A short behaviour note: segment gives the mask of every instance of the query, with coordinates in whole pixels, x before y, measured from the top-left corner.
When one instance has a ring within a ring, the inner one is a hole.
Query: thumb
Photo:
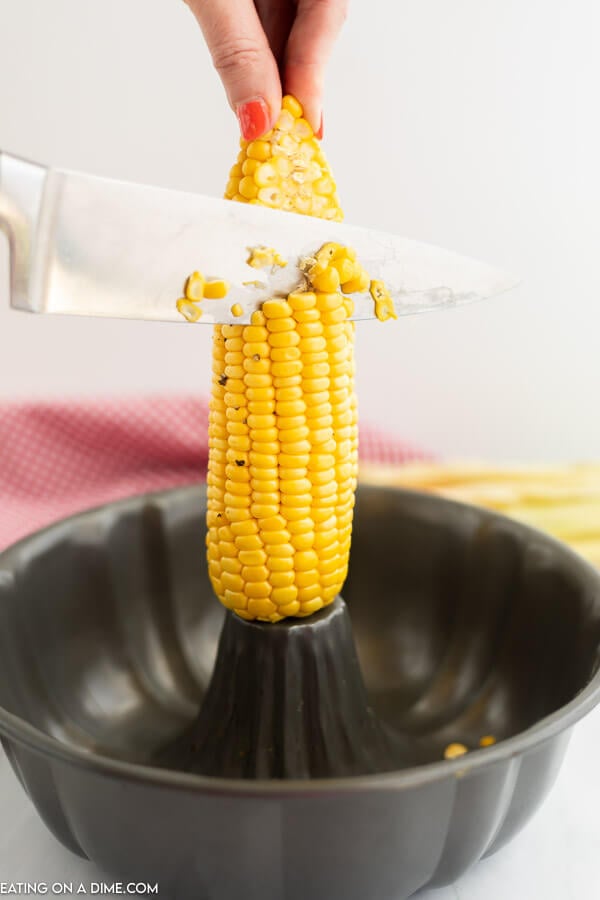
[[[322,98],[325,67],[339,32],[346,17],[348,0],[297,0],[297,14],[288,41],[286,53],[284,79],[286,92],[295,96],[303,106],[304,114],[316,132],[322,129]]]
[[[214,65],[222,80],[230,105],[237,114],[243,138],[253,141],[271,129],[280,110],[282,95],[278,68],[252,0],[186,0],[199,23],[211,54]]]

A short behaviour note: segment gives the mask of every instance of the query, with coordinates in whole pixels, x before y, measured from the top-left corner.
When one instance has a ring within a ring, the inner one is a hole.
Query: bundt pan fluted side
[[[91,859],[115,879],[159,881],[161,896],[214,900],[402,900],[423,886],[449,884],[480,858],[501,848],[531,817],[555,780],[574,723],[600,700],[600,577],[564,545],[496,514],[431,497],[387,488],[359,489],[350,575],[344,589],[369,706],[400,754],[397,769],[379,774],[325,778],[230,779],[162,769],[163,751],[195,722],[212,673],[225,613],[211,595],[202,548],[205,494],[200,486],[115,503],[57,524],[0,554],[0,734],[11,764],[47,826],[66,847]],[[458,740],[474,750],[454,762],[443,761],[444,746]],[[489,749],[476,750],[481,736],[492,734],[498,743]]]

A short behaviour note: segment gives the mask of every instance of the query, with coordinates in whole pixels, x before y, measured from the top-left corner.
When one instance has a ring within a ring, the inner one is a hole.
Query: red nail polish
[[[248,101],[238,106],[236,111],[242,136],[246,140],[252,141],[257,139],[263,135],[269,130],[270,120],[269,111],[267,105],[263,99],[259,99]]]
[[[318,129],[315,134],[316,135],[317,139],[321,140],[323,137],[323,116],[321,116],[321,120],[320,125]]]

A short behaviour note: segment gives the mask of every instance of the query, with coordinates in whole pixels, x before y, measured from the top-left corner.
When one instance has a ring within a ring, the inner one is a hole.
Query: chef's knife
[[[490,266],[438,248],[387,233],[261,207],[49,168],[0,152],[0,227],[9,237],[11,264],[11,306],[33,312],[185,322],[175,305],[188,275],[197,269],[207,278],[225,279],[231,287],[223,300],[202,300],[200,323],[245,323],[265,299],[290,292],[302,282],[301,261],[313,255],[324,242],[332,241],[355,248],[358,258],[373,279],[382,280],[391,293],[398,316],[460,305],[501,293],[515,286],[515,280]],[[251,249],[260,246],[273,248],[288,264],[259,270],[247,265]],[[354,295],[355,319],[374,318],[374,301],[368,292]],[[233,317],[231,305],[240,304],[244,315]]]

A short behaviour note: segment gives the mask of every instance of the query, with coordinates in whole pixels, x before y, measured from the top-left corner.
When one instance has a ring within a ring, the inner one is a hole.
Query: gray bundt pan
[[[362,487],[359,491],[350,575],[344,589],[370,714],[395,748],[394,764],[363,763],[375,773],[313,779],[310,767],[296,778],[218,777],[171,770],[168,753],[193,726],[209,685],[225,614],[210,592],[203,551],[205,493],[199,486],[119,502],[66,520],[24,540],[0,555],[0,734],[10,762],[46,825],[67,848],[96,862],[110,877],[159,882],[162,897],[226,900],[403,900],[423,886],[451,883],[480,858],[499,849],[519,831],[542,802],[556,777],[574,723],[600,700],[600,577],[590,566],[557,541],[497,515],[429,496],[391,489]],[[312,637],[292,657],[277,650],[279,663],[264,668],[237,705],[225,695],[220,717],[216,676],[211,685],[210,714],[221,737],[232,719],[251,723],[254,703],[268,732],[276,744],[277,715],[287,725],[297,713],[284,702],[301,688],[310,704],[299,740],[326,751],[334,718],[346,715],[344,694],[331,695],[340,685],[339,658],[310,655]],[[347,615],[338,601],[304,632],[298,624],[274,626],[273,646],[285,646],[295,636],[332,634],[327,618]],[[481,736],[492,734],[499,743],[450,762],[442,760],[445,745],[456,740],[476,749]],[[219,652],[226,664],[233,658],[224,630]],[[221,750],[210,758],[214,771],[222,757]],[[318,659],[330,659],[315,675]],[[320,708],[320,691],[329,697]]]

